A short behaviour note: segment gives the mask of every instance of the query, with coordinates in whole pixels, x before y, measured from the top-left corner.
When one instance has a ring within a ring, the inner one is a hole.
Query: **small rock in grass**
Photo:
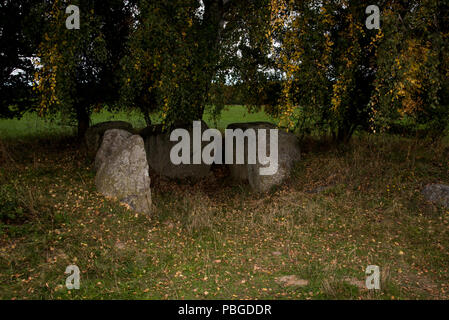
[[[449,187],[448,185],[436,184],[430,184],[432,185],[427,185],[422,192],[426,200],[431,202],[437,204],[444,206],[445,208],[449,208]]]
[[[285,276],[277,278],[276,279],[275,281],[279,284],[280,284],[286,287],[289,286],[303,287],[309,285],[309,281],[304,279],[300,279],[296,276],[295,275],[291,275],[289,276]]]

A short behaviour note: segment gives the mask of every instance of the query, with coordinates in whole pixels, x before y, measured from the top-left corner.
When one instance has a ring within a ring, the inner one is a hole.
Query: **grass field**
[[[228,181],[226,168],[214,168],[214,177],[195,183],[170,181],[155,175],[151,175],[154,212],[150,217],[133,213],[114,201],[108,200],[96,192],[92,164],[71,136],[66,136],[71,130],[30,118],[20,121],[0,121],[0,293],[0,299],[307,299],[449,299],[449,211],[425,202],[420,193],[426,183],[449,183],[449,144],[388,136],[358,135],[346,148],[334,148],[324,141],[306,139],[303,143],[303,157],[286,183],[266,194],[253,194],[246,185],[236,186]],[[368,265],[379,265],[382,274],[381,291],[364,290],[365,270]],[[265,114],[242,116],[243,108],[230,108],[217,127],[224,128],[230,121],[268,120]],[[65,269],[72,263],[81,269],[81,289],[68,291],[65,286]],[[276,280],[284,276],[295,276],[303,281],[288,287]],[[115,118],[130,120],[136,127],[144,123],[139,117],[122,114]],[[94,116],[94,122],[110,119],[110,114]]]
[[[41,136],[68,135],[73,134],[76,128],[62,124],[61,120],[44,120],[33,113],[27,114],[20,120],[14,119],[0,119],[0,137],[3,139],[12,139]],[[249,113],[244,106],[227,106],[217,124],[218,129],[222,130],[226,128],[228,124],[236,122],[265,121],[272,121],[274,120],[263,112],[253,113]],[[103,111],[104,112],[92,114],[92,124],[106,121],[119,120],[128,121],[136,128],[142,128],[146,126],[143,116],[138,112],[122,112],[114,113]],[[215,127],[215,123],[207,109],[204,118],[210,127]],[[153,116],[151,120],[155,123],[161,122],[157,116]]]

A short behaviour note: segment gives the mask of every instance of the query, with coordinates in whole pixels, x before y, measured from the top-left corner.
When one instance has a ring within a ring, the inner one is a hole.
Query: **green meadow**
[[[65,124],[60,118],[50,119],[44,119],[33,113],[27,113],[20,119],[0,119],[0,135],[1,139],[8,139],[40,136],[63,135],[70,135],[74,133],[77,128]],[[225,129],[230,123],[241,122],[264,121],[276,122],[272,118],[263,112],[249,113],[246,107],[242,106],[227,106],[216,124],[210,112],[206,111],[204,119],[210,127],[216,127],[221,130]],[[115,112],[103,111],[98,113],[94,113],[91,120],[93,124],[108,121],[120,120],[130,122],[135,128],[139,129],[146,126],[143,116],[138,111],[126,112]],[[155,123],[159,123],[160,119],[157,115],[153,115],[151,120]]]

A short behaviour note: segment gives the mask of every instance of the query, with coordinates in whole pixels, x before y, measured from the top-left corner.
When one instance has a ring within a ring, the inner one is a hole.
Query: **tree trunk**
[[[151,118],[148,112],[144,112],[144,117],[146,124],[147,127],[150,127],[152,124]]]
[[[83,141],[86,132],[90,125],[90,116],[86,109],[82,107],[78,107],[77,110],[77,126],[78,140]]]
[[[354,133],[356,126],[352,125],[342,125],[337,129],[336,142],[339,144],[345,144],[349,142],[351,138]]]
[[[197,100],[200,104],[194,120],[202,120],[204,113],[206,104],[208,101],[208,94],[212,80],[216,71],[214,66],[215,66],[218,59],[217,53],[221,35],[224,25],[225,4],[229,2],[229,0],[204,0],[204,10],[202,30],[203,35],[202,38],[206,40],[204,46],[199,48],[198,55],[203,57],[201,61],[202,66],[195,69],[200,71],[207,77],[196,77],[204,80],[197,84],[197,89],[200,93],[200,96]],[[208,64],[208,68],[201,67]]]

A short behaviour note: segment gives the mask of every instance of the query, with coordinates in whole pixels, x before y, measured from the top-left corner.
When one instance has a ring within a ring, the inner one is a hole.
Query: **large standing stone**
[[[160,175],[175,179],[196,178],[202,178],[209,175],[211,166],[203,163],[199,164],[185,164],[175,165],[171,162],[170,155],[171,149],[179,142],[170,142],[170,136],[171,132],[163,133],[160,125],[148,127],[140,131],[145,141],[145,147],[147,154],[148,165],[157,173]],[[189,131],[191,139],[190,144],[190,159],[193,159],[193,132],[192,125],[188,126],[179,126],[179,128],[183,128]],[[201,123],[201,135],[208,127],[207,125],[203,120]],[[202,147],[204,147],[209,142],[202,142]]]
[[[229,165],[230,175],[232,179],[236,182],[248,182],[249,177],[248,176],[248,164],[235,164],[235,160],[233,165]],[[231,130],[242,129],[244,132],[248,129],[264,129],[268,130],[277,128],[274,124],[267,122],[252,122],[250,123],[236,123],[230,124],[226,127]],[[245,141],[245,153],[244,158],[246,163],[248,162],[248,158],[247,153],[248,149]],[[236,146],[234,143],[234,150],[233,148],[234,156],[234,161],[235,159],[236,150]],[[225,150],[223,152],[225,155]]]
[[[279,130],[278,133],[278,171],[272,175],[260,175],[260,168],[266,167],[258,162],[255,164],[247,164],[247,160],[248,146],[246,142],[244,150],[245,154],[245,164],[241,165],[234,164],[229,165],[232,179],[238,181],[247,181],[255,192],[265,192],[274,186],[281,184],[290,174],[292,168],[295,162],[300,160],[300,151],[299,140],[294,134]],[[253,123],[242,123],[232,124],[228,126],[228,129],[241,129],[244,131],[248,129],[253,129],[257,132],[258,129],[267,129],[267,145],[266,149],[268,155],[271,151],[270,140],[270,129],[277,129],[273,124],[264,122],[255,122]],[[234,143],[234,153],[237,151]]]
[[[123,147],[127,142],[128,138],[133,135],[129,132],[124,130],[118,129],[110,129],[105,132],[102,141],[101,146],[96,155],[95,160],[95,169],[98,170],[103,162],[112,156],[115,152]]]
[[[101,144],[104,133],[108,130],[113,129],[120,129],[132,132],[133,128],[131,124],[127,122],[121,121],[111,121],[107,122],[102,122],[90,127],[86,132],[85,136],[85,140],[88,151],[88,154],[92,156],[95,155]]]
[[[149,170],[143,140],[139,135],[134,135],[125,140],[119,148],[103,161],[100,166],[96,176],[95,181],[98,191],[107,197],[116,198],[121,202],[127,204],[132,210],[142,213],[151,213],[151,196]]]
[[[436,184],[430,184],[432,185],[427,185],[422,192],[425,198],[429,201],[434,203],[439,204],[447,208],[449,208],[449,187],[448,185]]]

